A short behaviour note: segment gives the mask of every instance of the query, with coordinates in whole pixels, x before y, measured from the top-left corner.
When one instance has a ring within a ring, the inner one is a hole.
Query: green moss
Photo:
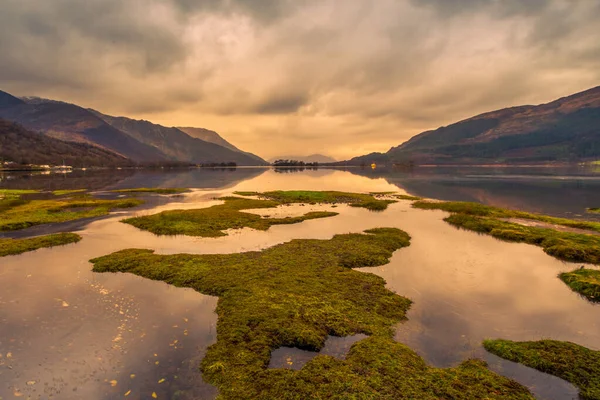
[[[559,277],[574,291],[585,297],[589,300],[595,302],[600,302],[600,270],[584,269],[579,269],[574,271],[560,274]]]
[[[219,297],[217,308],[217,342],[209,348],[201,366],[204,379],[217,386],[223,399],[304,399],[310,398],[383,399],[413,398],[426,399],[453,398],[475,399],[479,398],[532,399],[526,389],[514,382],[490,372],[481,362],[469,361],[456,368],[443,370],[428,367],[421,358],[405,346],[394,342],[392,338],[394,324],[404,319],[411,301],[386,289],[384,280],[376,275],[355,271],[350,268],[384,265],[388,262],[394,251],[409,244],[410,237],[406,233],[394,228],[371,229],[364,234],[335,235],[331,240],[295,240],[258,252],[221,255],[157,255],[150,250],[128,249],[92,260],[95,272],[126,272]],[[354,345],[345,361],[323,356],[316,357],[299,371],[268,369],[271,351],[284,345],[311,350],[320,350],[328,335],[344,336],[358,333],[373,336]]]
[[[491,235],[496,238],[507,241],[522,242],[542,247],[546,253],[562,260],[573,262],[583,262],[595,264],[600,264],[600,236],[576,233],[557,231],[553,229],[526,226],[497,219],[512,217],[525,218],[528,214],[533,219],[545,222],[553,221],[555,224],[579,228],[583,226],[589,229],[597,228],[597,223],[582,221],[573,221],[533,214],[523,213],[518,211],[504,210],[473,203],[449,203],[415,202],[413,206],[425,209],[440,209],[454,213],[444,220],[457,227]]]
[[[516,218],[533,220],[573,228],[591,230],[600,232],[600,223],[580,220],[573,220],[548,216],[520,211],[504,209],[471,202],[439,202],[419,201],[413,204],[413,207],[423,209],[434,210],[442,210],[453,213],[483,217],[498,218]]]
[[[146,193],[167,194],[177,194],[187,192],[190,190],[186,188],[132,188],[130,189],[125,189],[113,190],[110,192],[119,193]]]
[[[378,211],[385,210],[389,204],[397,202],[393,200],[382,200],[376,199],[373,195],[369,194],[354,193],[331,191],[272,191],[257,194],[258,196],[284,204],[289,203],[306,203],[315,204],[319,203],[332,204],[343,203],[355,207],[362,207],[374,211]]]
[[[133,207],[143,203],[143,201],[135,199],[107,200],[101,200],[88,197],[83,197],[79,198],[74,198],[46,200],[28,200],[16,199],[0,201],[0,231],[9,231],[22,229],[36,225],[70,221],[85,218],[102,216],[108,214],[112,209]]]
[[[61,233],[25,239],[0,239],[0,257],[20,254],[38,249],[64,245],[77,242],[82,239],[79,235],[72,233]]]
[[[252,191],[237,191],[233,193],[240,196],[257,196],[261,193],[253,191]]]
[[[394,191],[384,191],[380,192],[370,192],[369,194],[373,196],[382,196],[391,195],[397,193]]]
[[[600,213],[600,208],[590,208],[589,207],[588,212],[596,213]]]
[[[312,219],[331,217],[339,214],[332,212],[310,212],[300,217],[272,218],[264,218],[259,215],[242,212],[241,210],[268,208],[276,207],[282,203],[269,200],[259,200],[234,197],[223,197],[224,204],[201,209],[164,211],[158,214],[126,219],[122,221],[143,230],[146,230],[159,235],[183,235],[209,237],[227,236],[226,229],[241,229],[245,227],[260,230],[267,230],[274,225],[293,224]]]
[[[516,342],[505,340],[488,340],[484,342],[484,347],[490,352],[508,360],[520,363],[548,374],[567,380],[580,389],[580,398],[587,400],[600,400],[600,352],[591,350],[573,343],[548,340],[533,342]]]
[[[73,194],[79,194],[87,192],[87,190],[85,189],[75,189],[73,190],[56,190],[52,192],[53,194],[57,196],[61,196]]]
[[[401,200],[415,201],[422,200],[422,198],[420,197],[413,196],[407,195],[403,195],[403,194],[401,195],[395,195],[394,197]]]

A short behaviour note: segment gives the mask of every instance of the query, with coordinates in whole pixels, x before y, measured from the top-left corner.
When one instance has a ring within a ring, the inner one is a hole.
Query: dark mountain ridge
[[[44,135],[29,131],[20,125],[0,118],[0,161],[8,161],[24,165],[30,164],[43,165],[60,165],[64,164],[75,167],[95,167],[99,166],[110,167],[131,165],[132,161],[117,154],[89,144],[81,143],[67,142]]]
[[[514,164],[533,163],[576,162],[600,158],[600,86],[544,104],[513,107],[485,113],[438,129],[423,132],[397,147],[393,147],[386,153],[376,153],[351,159],[348,163],[357,164],[374,162],[432,164],[480,164],[501,163]]]
[[[63,141],[82,143],[98,147],[142,164],[194,163],[199,164],[224,163],[235,163],[239,165],[267,165],[266,161],[255,155],[241,151],[232,145],[225,146],[195,138],[176,128],[170,128],[144,121],[135,120],[124,117],[114,117],[69,103],[35,97],[17,98],[0,90],[0,118],[21,124],[28,129]]]
[[[138,141],[154,147],[173,160],[186,161],[201,164],[228,162],[234,162],[239,165],[266,165],[265,161],[256,156],[252,157],[243,152],[225,147],[193,137],[177,128],[167,127],[142,120],[136,120],[124,117],[113,117],[90,109],[89,111],[100,118],[113,127],[129,135]]]

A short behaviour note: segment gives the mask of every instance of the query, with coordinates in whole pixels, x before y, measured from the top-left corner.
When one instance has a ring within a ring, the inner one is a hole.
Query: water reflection
[[[161,398],[214,398],[217,390],[203,382],[197,367],[208,346],[215,341],[216,298],[128,275],[91,273],[89,259],[128,247],[149,248],[161,253],[227,253],[262,249],[296,238],[331,238],[334,234],[360,231],[377,226],[397,226],[412,235],[412,245],[395,253],[390,265],[363,270],[383,276],[391,289],[414,300],[407,322],[398,325],[396,339],[412,347],[432,365],[448,367],[472,356],[486,359],[494,369],[529,386],[539,398],[560,399],[573,397],[575,389],[563,381],[487,354],[479,345],[484,338],[531,340],[546,338],[568,340],[597,350],[600,342],[600,307],[590,304],[569,290],[555,275],[575,267],[551,258],[538,247],[504,242],[470,232],[457,230],[443,222],[444,212],[415,210],[404,200],[382,213],[372,213],[363,209],[337,206],[338,217],[307,221],[297,225],[276,226],[265,232],[242,229],[222,238],[159,237],[118,222],[124,216],[152,213],[167,209],[205,207],[218,203],[213,198],[239,190],[310,189],[314,190],[377,191],[399,190],[391,177],[365,176],[337,170],[304,171],[291,175],[261,169],[251,172],[248,180],[217,178],[202,183],[194,181],[205,177],[194,174],[128,177],[114,186],[149,186],[160,182],[175,186],[206,187],[220,181],[229,189],[199,190],[144,210],[133,210],[89,223],[80,233],[84,239],[76,244],[0,259],[0,397],[11,398],[16,393],[35,398],[104,399],[119,397],[132,390],[128,398],[149,398],[153,391]],[[293,206],[269,211],[273,216],[309,212],[309,207]],[[281,358],[274,353],[273,365],[281,365]],[[565,203],[563,210],[574,210],[574,205]],[[538,202],[537,198],[528,201],[526,191],[522,202]],[[582,190],[589,194],[587,183]],[[489,190],[491,200],[496,192]]]
[[[274,350],[271,354],[271,358],[269,368],[283,368],[287,369],[300,370],[305,364],[318,355],[325,355],[334,357],[342,360],[346,358],[348,352],[353,344],[369,336],[360,334],[343,337],[328,336],[322,349],[318,352],[302,350],[296,348],[284,347]]]

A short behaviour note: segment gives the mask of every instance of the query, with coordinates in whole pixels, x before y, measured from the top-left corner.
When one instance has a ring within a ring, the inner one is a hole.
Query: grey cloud
[[[295,112],[309,101],[309,96],[304,93],[277,93],[269,96],[265,99],[261,101],[253,107],[253,111],[262,114],[286,114]]]
[[[600,78],[600,2],[590,1],[546,0],[343,0],[85,0],[0,0],[0,88],[20,94],[41,95],[89,105],[104,111],[105,106],[122,113],[144,114],[144,118],[189,112],[189,125],[206,114],[225,123],[232,118],[261,120],[256,135],[286,120],[290,124],[289,141],[307,139],[343,125],[346,133],[371,142],[439,126],[483,111],[568,93]],[[472,25],[494,40],[469,36]],[[196,29],[200,38],[185,36]],[[242,24],[245,30],[228,35]],[[321,127],[312,120],[329,121]]]
[[[465,13],[470,13],[484,11],[490,12],[499,17],[505,17],[517,15],[531,15],[537,13],[546,8],[552,3],[552,0],[457,0],[410,0],[413,5],[429,8],[446,17],[453,16]]]

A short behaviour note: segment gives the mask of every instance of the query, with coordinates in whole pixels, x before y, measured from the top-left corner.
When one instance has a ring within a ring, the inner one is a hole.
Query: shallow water
[[[480,345],[484,338],[531,340],[546,338],[571,341],[597,350],[600,345],[600,309],[574,294],[556,276],[559,272],[574,269],[574,265],[557,261],[537,247],[506,242],[456,229],[442,221],[445,212],[415,210],[404,200],[380,213],[349,207],[294,206],[256,212],[273,216],[301,214],[316,209],[336,210],[340,216],[273,227],[264,233],[245,228],[222,238],[159,237],[119,222],[125,216],[153,213],[167,209],[206,207],[218,203],[211,199],[238,190],[310,189],[315,190],[376,191],[399,190],[391,178],[362,176],[351,172],[324,170],[283,174],[265,170],[244,171],[249,180],[234,178],[238,171],[214,175],[206,185],[194,181],[204,176],[165,174],[152,177],[154,183],[204,188],[177,198],[165,198],[148,209],[130,210],[88,223],[80,232],[84,240],[75,244],[0,259],[0,397],[11,398],[16,394],[45,399],[119,399],[131,389],[128,399],[149,398],[153,391],[161,398],[214,398],[217,389],[202,382],[198,365],[208,346],[216,340],[216,298],[129,275],[92,273],[89,259],[126,248],[149,248],[161,253],[227,253],[262,249],[296,238],[329,238],[338,233],[357,232],[377,226],[396,226],[412,235],[411,246],[395,253],[390,265],[362,270],[384,276],[390,289],[415,301],[405,322],[398,325],[396,339],[412,347],[433,366],[448,367],[473,356],[486,359],[492,368],[529,386],[540,399],[574,398],[576,391],[566,382],[491,356]],[[274,352],[273,365],[285,367],[290,356],[294,365],[301,365],[315,354],[305,354],[299,358],[296,350],[281,349]],[[148,186],[148,177],[132,175],[112,187]],[[338,346],[333,355],[343,357],[348,347]],[[562,212],[575,212],[576,205],[562,208]],[[218,181],[224,188],[209,186]]]

